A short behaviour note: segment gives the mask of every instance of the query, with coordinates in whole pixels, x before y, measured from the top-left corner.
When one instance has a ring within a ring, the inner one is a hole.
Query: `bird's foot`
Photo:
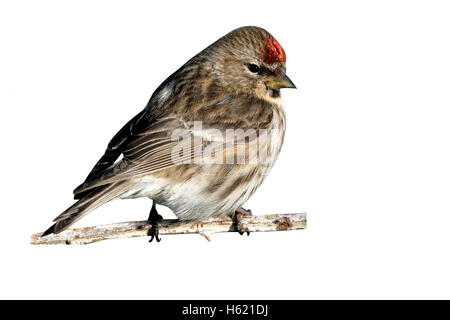
[[[236,210],[234,215],[233,218],[233,222],[236,229],[239,233],[241,235],[243,235],[245,231],[249,237],[250,233],[250,232],[246,226],[245,228],[242,224],[242,216],[245,215],[252,215],[252,211],[250,210],[251,209],[247,210],[241,207]]]
[[[150,215],[147,221],[151,226],[147,234],[151,237],[149,241],[150,242],[152,242],[155,238],[158,243],[162,240],[159,237],[159,222],[163,220],[163,216],[159,215],[156,209],[155,205],[152,205],[152,209],[151,210]]]
[[[161,240],[159,237],[159,222],[163,220],[162,216],[158,214],[156,215],[158,216],[153,217],[147,221],[149,222],[147,223],[151,224],[151,228],[149,229],[148,234],[151,238],[150,238],[149,242],[152,242],[155,238],[157,242],[160,242]]]

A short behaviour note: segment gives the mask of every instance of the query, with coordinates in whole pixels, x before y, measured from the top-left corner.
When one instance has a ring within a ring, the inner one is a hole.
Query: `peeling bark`
[[[48,245],[55,244],[63,244],[72,245],[87,244],[110,239],[141,237],[146,236],[151,225],[147,224],[147,221],[140,221],[136,222],[126,222],[82,228],[69,229],[59,234],[52,234],[41,238],[42,232],[32,235],[31,240],[31,244],[36,245],[44,244]],[[230,217],[216,217],[200,221],[190,221],[164,220],[159,223],[159,235],[184,234],[198,234],[203,235],[209,242],[212,235],[216,233],[229,232],[237,232]],[[306,228],[306,213],[298,213],[296,214],[281,214],[257,216],[258,215],[246,215],[242,216],[242,226],[246,228],[251,232],[285,231],[302,229]]]

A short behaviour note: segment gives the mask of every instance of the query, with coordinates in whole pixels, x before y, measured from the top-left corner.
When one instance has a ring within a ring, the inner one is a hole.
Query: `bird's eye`
[[[249,64],[248,69],[253,73],[258,73],[260,69],[259,68],[257,65],[253,64]]]

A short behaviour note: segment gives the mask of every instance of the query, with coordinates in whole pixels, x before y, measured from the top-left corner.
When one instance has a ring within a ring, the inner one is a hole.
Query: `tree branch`
[[[35,245],[44,244],[48,245],[53,244],[88,244],[104,240],[147,236],[147,233],[151,226],[145,221],[140,221],[136,222],[124,222],[112,224],[82,228],[69,229],[59,234],[52,234],[41,238],[42,232],[32,235],[31,240],[31,244]],[[210,241],[211,234],[226,232],[237,232],[230,217],[216,217],[201,221],[191,221],[163,220],[159,225],[159,235],[182,234],[200,234]],[[282,231],[289,230],[296,230],[306,228],[306,213],[298,213],[296,214],[282,214],[258,216],[254,215],[246,215],[242,216],[242,226],[252,232]]]

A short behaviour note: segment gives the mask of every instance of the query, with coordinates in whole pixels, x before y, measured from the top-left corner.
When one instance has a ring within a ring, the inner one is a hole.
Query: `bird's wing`
[[[260,129],[270,123],[272,116],[272,108],[259,100],[243,95],[237,95],[233,94],[196,108],[198,112],[188,119],[173,115],[155,120],[149,120],[145,114],[138,115],[125,126],[116,136],[105,154],[93,170],[87,180],[74,191],[76,197],[90,192],[93,188],[125,180],[134,179],[150,174],[154,172],[181,164],[216,161],[228,161],[226,157],[236,157],[237,147],[235,142],[231,148],[225,132],[228,129]],[[199,128],[192,119],[202,120]],[[120,154],[124,154],[122,160],[114,162]],[[256,135],[246,139],[255,140]],[[247,143],[242,139],[240,143]],[[236,137],[231,137],[234,141]]]
[[[92,181],[98,178],[107,170],[113,165],[122,153],[124,148],[128,142],[132,137],[135,131],[138,131],[146,119],[145,115],[146,115],[147,110],[145,109],[134,117],[119,130],[109,143],[107,148],[104,154],[95,165],[83,183],[83,184],[76,188],[74,192],[75,199],[81,199],[87,193],[80,192],[82,185],[90,183]]]
[[[88,193],[94,188],[104,185],[132,178],[138,177],[141,172],[146,173],[177,165],[172,160],[171,155],[175,147],[179,145],[180,141],[174,141],[172,135],[174,132],[186,136],[190,135],[190,131],[186,129],[184,122],[174,118],[166,118],[150,122],[146,128],[133,133],[133,122],[130,121],[114,138],[116,144],[110,144],[105,154],[96,165],[84,183],[74,190],[75,198],[79,198]],[[123,158],[117,162],[116,160],[123,153]]]

